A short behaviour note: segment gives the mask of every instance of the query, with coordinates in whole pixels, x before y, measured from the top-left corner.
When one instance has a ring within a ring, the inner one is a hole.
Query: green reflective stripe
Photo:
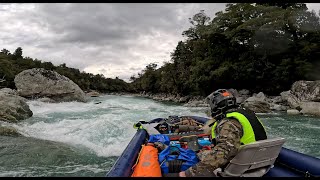
[[[243,135],[240,140],[241,143],[246,144],[251,143],[256,141],[253,129],[248,119],[242,114],[238,112],[233,112],[231,113],[227,113],[226,117],[231,117],[237,119],[239,121],[243,128]]]
[[[215,135],[215,129],[217,125],[217,122],[215,122],[211,130],[212,130],[212,138],[213,140],[216,136]]]

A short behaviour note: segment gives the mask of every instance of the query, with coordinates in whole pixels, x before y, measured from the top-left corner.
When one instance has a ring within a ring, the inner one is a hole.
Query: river
[[[12,126],[18,130],[25,137],[14,137],[0,136],[0,176],[30,176],[34,177],[39,176],[45,177],[52,176],[57,176],[61,177],[66,176],[105,176],[131,139],[136,131],[133,127],[133,123],[142,120],[147,121],[159,117],[167,117],[170,115],[185,115],[206,116],[205,112],[206,108],[196,107],[185,107],[180,104],[159,102],[149,99],[139,97],[127,96],[104,95],[104,96],[91,98],[88,103],[73,102],[55,103],[46,103],[38,101],[29,101],[28,103],[34,114],[33,117],[16,124],[0,123],[4,126]],[[316,118],[311,116],[291,116],[281,113],[270,113],[266,114],[257,114],[266,126],[268,137],[282,137],[286,138],[285,147],[320,158],[320,141],[318,141],[320,128],[320,118]]]

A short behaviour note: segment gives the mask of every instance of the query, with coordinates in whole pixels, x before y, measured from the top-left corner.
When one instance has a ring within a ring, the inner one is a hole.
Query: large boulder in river
[[[34,68],[23,71],[17,75],[14,80],[19,95],[24,97],[31,98],[36,98],[47,97],[52,99],[58,102],[69,101],[76,101],[85,102],[87,101],[85,93],[80,89],[78,85],[68,78],[62,75],[61,75],[54,71],[46,70],[42,68]]]
[[[0,91],[0,119],[1,121],[14,122],[18,122],[18,121],[26,119],[32,116],[33,114],[28,105],[25,98],[12,94]]]
[[[259,101],[245,101],[244,103],[244,107],[249,109],[257,113],[266,113],[271,111],[270,106],[267,102]]]
[[[292,85],[291,90],[291,94],[295,95],[299,100],[299,101],[304,102],[309,101],[320,102],[320,80],[316,80],[318,81],[297,81]]]
[[[320,116],[320,80],[316,80],[318,81],[298,81],[293,84],[291,88],[291,90],[283,92],[281,94],[282,99],[287,102],[287,103],[291,108],[296,109],[302,113],[305,114],[310,114]]]
[[[270,104],[266,102],[267,98],[262,92],[261,92],[257,94],[252,96],[245,100],[244,104],[243,102],[244,107],[250,109],[255,112],[258,113],[266,113],[271,111],[270,108]]]
[[[320,102],[301,102],[300,104],[301,110],[300,112],[304,114],[309,114],[313,115],[320,116]]]
[[[281,97],[284,102],[288,102],[287,103],[290,107],[295,109],[295,108],[299,107],[299,104],[300,100],[293,94],[292,93],[290,89],[289,91],[285,91],[280,93]]]

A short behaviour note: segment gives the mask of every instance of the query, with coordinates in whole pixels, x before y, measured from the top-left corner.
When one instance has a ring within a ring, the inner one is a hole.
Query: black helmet
[[[158,131],[162,134],[168,134],[169,132],[169,126],[166,122],[162,122],[164,123],[159,124],[158,129]]]
[[[236,100],[236,99],[233,94],[229,91],[225,89],[219,89],[215,91],[208,96],[206,98],[206,102],[210,105],[212,118],[213,117],[216,117],[216,119],[218,115],[224,114],[227,110],[232,108],[237,107]]]

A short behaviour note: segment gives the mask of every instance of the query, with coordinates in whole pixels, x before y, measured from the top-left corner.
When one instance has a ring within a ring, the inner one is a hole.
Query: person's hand
[[[186,177],[185,171],[181,171],[179,174],[179,177]]]
[[[154,147],[158,149],[159,153],[160,152],[167,148],[168,146],[161,142],[155,142],[154,145]]]

